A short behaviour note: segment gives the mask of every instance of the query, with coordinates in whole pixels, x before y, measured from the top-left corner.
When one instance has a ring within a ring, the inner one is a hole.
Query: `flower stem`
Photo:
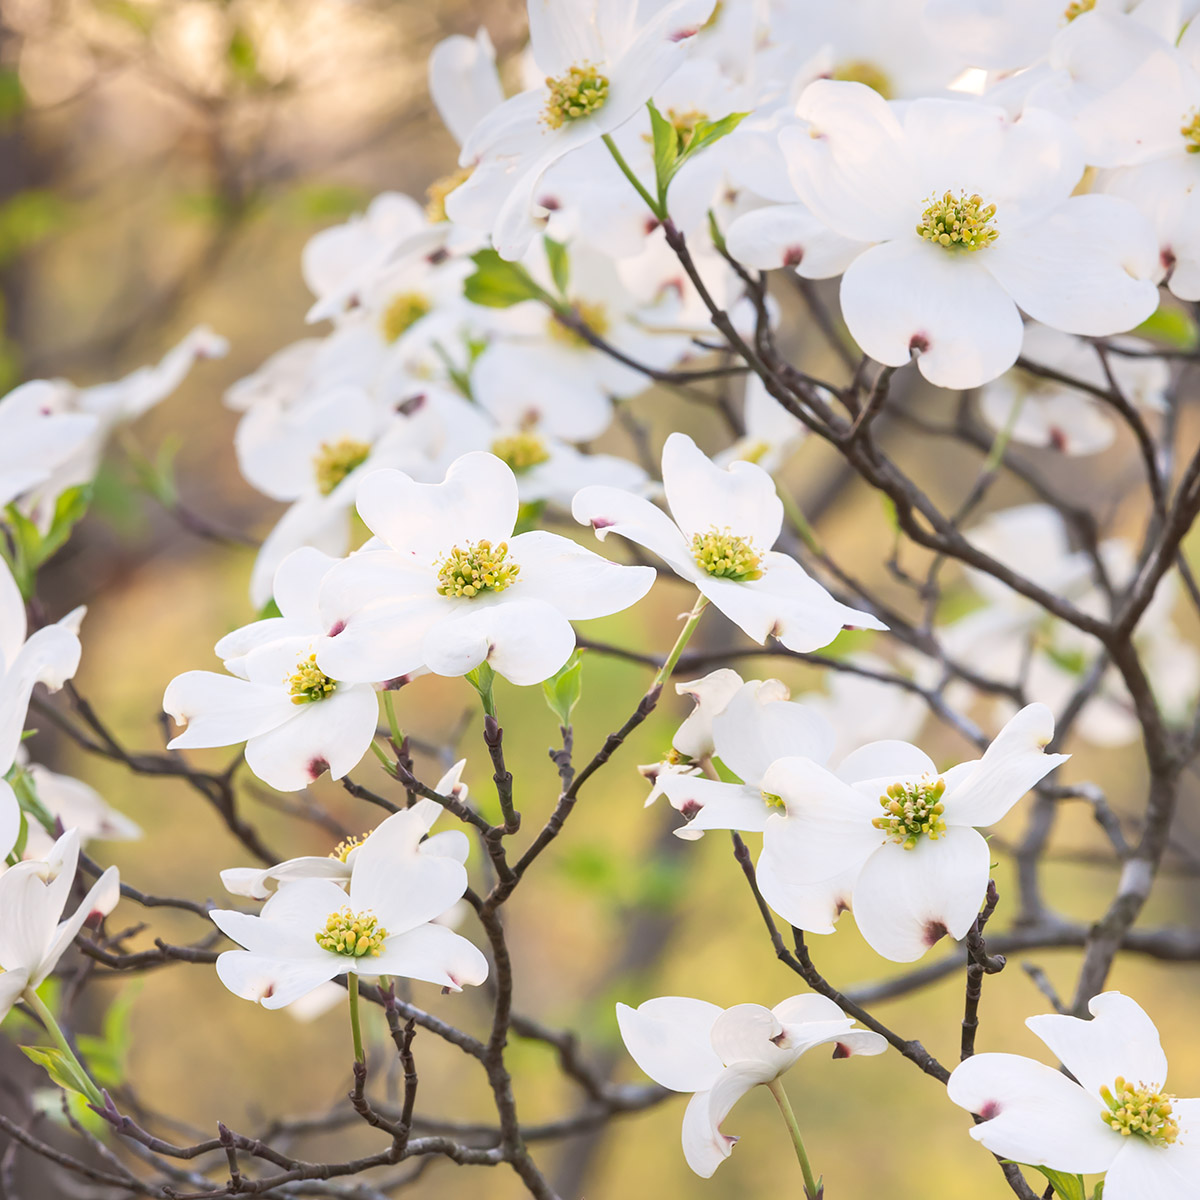
[[[702,593],[689,614],[686,622],[669,654],[654,678],[652,689],[660,687],[673,671],[686,646],[690,640],[709,601]]]
[[[394,707],[393,696],[389,690],[382,693],[385,711],[394,748],[398,755],[403,739],[403,733],[399,726]]]
[[[74,1052],[52,1013],[32,988],[27,988],[23,994],[23,999],[40,1019],[57,1047],[66,1059],[71,1072],[76,1078],[80,1089],[91,1103],[100,1108],[104,1108],[104,1100],[99,1090]]]
[[[611,135],[605,134],[602,139],[619,168],[654,214],[660,221],[666,219],[666,212],[664,207],[654,200],[646,189],[638,179],[618,149]]]
[[[771,1092],[780,1110],[789,1132],[804,1177],[806,1193],[810,1200],[817,1200],[822,1191],[819,1181],[815,1180],[803,1143],[799,1127],[795,1115],[780,1079],[777,1078],[766,1085]]]
[[[348,975],[348,990],[352,1035],[356,1061],[365,1063],[365,1057],[362,1039],[359,1009],[359,982],[357,972],[351,971]]]

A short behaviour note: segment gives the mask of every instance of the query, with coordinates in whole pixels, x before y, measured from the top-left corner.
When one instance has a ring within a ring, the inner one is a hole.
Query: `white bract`
[[[213,910],[213,922],[244,949],[224,952],[217,961],[218,976],[233,993],[271,1009],[282,1008],[341,974],[402,976],[461,991],[463,985],[483,983],[488,973],[487,960],[473,944],[444,926],[431,923],[461,899],[468,883],[465,869],[457,854],[421,853],[421,840],[430,824],[426,810],[413,808],[391,815],[366,840],[355,854],[347,889],[330,878],[299,878],[284,883],[264,905],[259,916],[228,910]]]
[[[559,536],[541,530],[513,535],[520,501],[513,471],[495,455],[474,452],[455,460],[441,484],[421,484],[397,470],[376,471],[358,487],[357,511],[377,538],[332,571],[320,590],[320,612],[326,636],[316,656],[321,669],[340,679],[369,682],[401,676],[423,667],[441,675],[464,675],[485,661],[514,684],[529,685],[550,677],[567,661],[576,643],[571,621],[600,617],[625,609],[645,595],[656,578],[652,568],[616,565]]]
[[[94,437],[101,427],[95,415],[65,411],[61,407],[61,384],[52,381],[36,380],[25,383],[0,400],[0,507],[47,483],[55,472]]]
[[[991,858],[987,842],[978,831],[999,821],[1029,790],[1068,756],[1043,753],[1053,734],[1053,715],[1045,705],[1034,703],[1014,716],[978,760],[967,761],[941,772],[919,748],[899,741],[874,742],[850,754],[834,773],[808,758],[785,758],[774,763],[761,778],[761,793],[776,810],[765,822],[759,884],[768,903],[786,919],[813,932],[830,933],[838,912],[851,908],[864,939],[883,957],[902,962],[917,960],[944,935],[962,939],[979,912],[987,888]]]
[[[783,510],[772,478],[757,465],[739,460],[723,470],[706,457],[686,434],[674,432],[666,440],[662,461],[663,487],[674,521],[648,500],[610,487],[586,487],[577,494],[571,509],[578,522],[591,525],[601,541],[613,532],[651,550],[759,644],[772,635],[790,649],[809,652],[829,644],[846,624],[880,630],[886,627],[871,614],[850,608],[836,600],[791,557],[771,549],[781,533]]]
[[[275,597],[282,616],[258,621],[233,632],[218,642],[214,651],[224,660],[228,675],[205,671],[187,671],[168,684],[163,701],[164,710],[187,728],[168,743],[171,749],[224,746],[246,741],[246,763],[261,780],[282,791],[301,790],[327,770],[336,780],[358,765],[375,735],[379,707],[373,686],[330,678],[317,664],[322,639],[316,605],[318,590],[334,561],[316,549],[301,548],[284,560],[275,576]]]
[[[854,1028],[855,1023],[828,998],[812,994],[791,997],[771,1009],[755,1004],[740,1004],[726,1010],[702,1000],[673,996],[648,1000],[635,1009],[619,1003],[616,1016],[626,1048],[642,1070],[661,1085],[677,1092],[693,1093],[683,1120],[682,1141],[686,1162],[697,1175],[708,1178],[729,1155],[737,1138],[723,1133],[721,1125],[737,1101],[756,1085],[771,1084],[791,1068],[806,1051],[820,1045],[834,1044],[834,1058],[883,1053],[887,1044],[880,1034]]]
[[[1020,309],[1053,328],[1094,337],[1130,330],[1157,307],[1157,248],[1151,227],[1132,205],[1113,196],[1071,195],[1085,167],[1078,142],[1063,120],[1032,107],[1013,120],[1004,109],[965,100],[919,99],[894,108],[866,85],[823,80],[807,87],[796,109],[802,126],[784,129],[779,137],[799,197],[819,219],[843,236],[872,245],[855,258],[841,280],[842,311],[849,330],[864,351],[879,362],[898,367],[917,355],[920,371],[935,385],[958,388],[974,387],[993,379],[1015,362],[1023,339]]]
[[[38,763],[22,764],[32,783],[38,799],[49,814],[59,822],[64,829],[74,829],[79,833],[81,846],[86,846],[92,840],[134,841],[142,836],[142,830],[134,821],[108,804],[98,792],[83,780],[52,771]],[[27,837],[24,854],[25,858],[46,858],[55,839],[34,818],[27,821]],[[26,755],[20,753],[17,760],[22,763]],[[4,840],[0,834],[0,850]]]
[[[1188,1200],[1195,1196],[1200,1173],[1200,1099],[1180,1099],[1166,1091],[1167,1063],[1154,1023],[1136,1002],[1118,992],[1105,992],[1089,1001],[1090,1020],[1054,1014],[1031,1017],[1025,1023],[1059,1060],[1070,1076],[1038,1061],[1007,1053],[982,1053],[968,1059],[955,1069],[948,1084],[949,1099],[982,1119],[968,1131],[972,1137],[1001,1158],[1073,1174],[1105,1173],[1104,1200]]]

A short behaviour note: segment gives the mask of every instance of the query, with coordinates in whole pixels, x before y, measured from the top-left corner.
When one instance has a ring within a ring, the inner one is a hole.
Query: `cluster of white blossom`
[[[1167,300],[1200,301],[1200,23],[1182,0],[856,0],[529,0],[530,47],[518,66],[525,88],[506,98],[488,33],[443,40],[429,61],[432,99],[461,148],[458,172],[433,186],[427,205],[393,192],[306,245],[301,264],[321,333],[288,346],[230,389],[238,465],[250,486],[287,506],[259,550],[250,587],[257,618],[216,643],[225,672],[187,671],[167,686],[163,708],[183,727],[171,747],[244,745],[248,769],[282,792],[350,773],[373,748],[383,697],[425,674],[468,678],[490,704],[494,674],[522,687],[554,679],[573,658],[577,623],[637,605],[666,566],[695,599],[668,671],[708,605],[756,642],[807,654],[828,647],[844,628],[887,630],[879,616],[847,604],[777,545],[786,516],[774,476],[805,440],[805,426],[756,374],[744,388],[744,436],[710,459],[684,431],[666,437],[660,468],[591,449],[651,381],[712,364],[713,309],[751,343],[760,320],[742,286],[742,269],[840,280],[841,313],[852,341],[885,368],[915,363],[930,385],[964,391],[1000,438],[1069,455],[1099,454],[1117,435],[1107,410],[1059,375],[1103,389],[1112,375],[1146,420],[1160,420],[1169,369],[1140,335],[1115,340],[1127,354],[1107,361],[1088,339],[1131,334]],[[766,905],[797,930],[830,935],[845,911],[879,956],[911,963],[942,938],[965,938],[984,902],[992,863],[986,833],[1068,756],[1047,752],[1058,711],[1087,672],[1103,672],[1075,727],[1086,740],[1114,746],[1138,735],[1128,691],[1095,640],[981,570],[966,573],[976,606],[939,629],[943,653],[1002,685],[1022,677],[1034,704],[996,703],[978,717],[996,735],[981,757],[943,769],[914,744],[926,712],[919,696],[874,679],[877,648],[849,659],[861,669],[798,701],[778,679],[745,680],[727,667],[677,687],[696,702],[662,762],[641,770],[684,820],[681,838],[727,829],[762,835],[755,880]],[[232,894],[266,901],[260,914],[216,910],[211,918],[237,944],[216,966],[228,989],[273,1009],[289,1005],[340,976],[405,976],[457,989],[488,978],[484,954],[447,926],[467,888],[465,834],[429,831],[443,808],[426,798],[329,856],[223,873]],[[1200,1189],[1200,1101],[1170,1097],[1156,1031],[1134,1001],[1105,992],[1090,1023],[1055,1015],[1029,1021],[1073,1077],[1010,1055],[977,1054],[954,1071],[949,1097],[979,1117],[971,1136],[1012,1161],[1069,1172],[1109,1172],[1104,1200],[1185,1200]],[[97,798],[17,757],[33,684],[62,685],[79,663],[79,611],[26,637],[21,592],[0,570],[0,771],[31,776],[41,803],[69,829],[52,846],[1,780],[0,1012],[40,983],[87,917],[116,903],[115,873],[103,874],[72,918],[58,925],[82,837],[137,833]],[[661,1085],[691,1094],[682,1136],[689,1166],[708,1177],[734,1145],[720,1124],[746,1090],[775,1082],[811,1046],[834,1044],[836,1056],[882,1053],[887,1043],[817,995],[766,1008],[664,996],[617,1012],[629,1053]],[[0,402],[0,500],[47,532],[61,495],[92,478],[108,432],[169,394],[195,358],[223,352],[221,339],[199,329],[158,365],[105,388],[29,382]],[[1001,510],[966,530],[970,543],[1088,613],[1107,611],[1097,574],[1120,588],[1142,567],[1119,539],[1074,550],[1058,510],[1041,505]],[[1136,633],[1164,708],[1184,715],[1200,690],[1200,655],[1178,641],[1166,585]],[[541,525],[569,520],[639,548],[636,566],[612,561]],[[892,664],[918,683],[942,667],[908,649]],[[463,798],[460,762],[434,791]]]

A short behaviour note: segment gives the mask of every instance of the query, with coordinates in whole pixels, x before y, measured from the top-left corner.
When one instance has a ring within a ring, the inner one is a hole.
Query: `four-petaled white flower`
[[[648,500],[614,488],[595,486],[584,488],[576,496],[571,509],[578,522],[591,525],[601,541],[614,532],[654,552],[759,644],[772,635],[793,651],[812,651],[829,644],[846,624],[880,630],[886,627],[875,617],[838,602],[791,557],[771,549],[781,532],[783,509],[771,477],[757,465],[739,460],[722,469],[705,456],[686,434],[675,432],[668,437],[663,451],[662,472],[665,493],[674,521]]]
[[[623,610],[643,597],[656,578],[653,568],[616,565],[562,537],[541,530],[513,535],[519,509],[518,484],[511,469],[491,453],[471,452],[454,461],[441,484],[423,484],[396,470],[381,470],[367,477],[359,487],[356,508],[377,539],[330,572],[321,589],[319,603],[326,637],[316,654],[319,667],[337,679],[375,681],[404,675],[423,667],[446,676],[462,676],[485,662],[516,685],[545,681],[567,661],[576,643],[571,621],[601,617]]]
[[[756,1085],[772,1083],[793,1066],[806,1051],[821,1044],[835,1044],[835,1058],[883,1053],[887,1044],[880,1034],[854,1028],[855,1022],[824,996],[810,994],[790,997],[771,1010],[756,1004],[740,1004],[728,1009],[696,999],[675,996],[652,999],[634,1009],[619,1003],[616,1007],[618,1023],[627,1049],[642,1070],[659,1084],[674,1091],[693,1093],[683,1119],[682,1142],[687,1165],[699,1176],[709,1178],[730,1153],[737,1139],[722,1132],[721,1125],[736,1102]]]
[[[831,917],[849,907],[865,940],[883,957],[899,962],[916,961],[944,935],[962,939],[977,915],[987,888],[991,860],[988,844],[977,829],[997,823],[1034,785],[1069,756],[1043,753],[1054,732],[1053,715],[1045,705],[1034,703],[1015,714],[981,757],[940,772],[922,750],[901,741],[872,742],[849,755],[834,773],[806,758],[785,758],[774,763],[762,776],[761,791],[778,810],[765,821],[760,885],[765,899],[782,917],[814,932],[832,933]],[[813,892],[826,891],[825,904],[816,905]],[[818,923],[812,920],[814,910],[830,915]]]
[[[228,989],[269,1009],[282,1008],[341,974],[402,976],[460,990],[463,985],[483,983],[488,973],[487,959],[472,943],[444,926],[431,923],[461,900],[467,885],[466,871],[456,854],[421,853],[420,843],[431,822],[425,808],[413,808],[390,815],[367,839],[355,854],[347,890],[329,878],[300,878],[284,883],[263,907],[259,916],[224,909],[210,913],[215,925],[245,949],[224,952],[217,961],[217,973]]]
[[[1030,1017],[1025,1025],[1048,1046],[1070,1076],[1035,1060],[1008,1053],[983,1053],[967,1059],[953,1071],[948,1086],[949,1099],[982,1119],[968,1131],[972,1137],[1001,1158],[1072,1174],[1105,1173],[1104,1200],[1193,1200],[1200,1180],[1200,1099],[1180,1099],[1165,1091],[1168,1064],[1153,1022],[1136,1002],[1118,992],[1106,992],[1088,1002],[1092,1020],[1054,1014]]]

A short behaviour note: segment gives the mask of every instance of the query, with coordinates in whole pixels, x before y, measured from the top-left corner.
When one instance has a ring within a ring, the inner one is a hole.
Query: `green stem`
[[[370,744],[370,748],[377,758],[386,772],[390,775],[395,776],[395,766],[385,749],[380,746],[377,741],[373,740]]]
[[[386,690],[382,693],[384,706],[394,749],[398,755],[403,741],[403,733],[399,726],[395,711],[392,692]]]
[[[104,1108],[104,1100],[99,1090],[74,1052],[52,1013],[32,988],[27,988],[23,994],[23,999],[40,1019],[57,1047],[66,1059],[81,1089],[91,1103],[100,1108]]]
[[[654,678],[652,689],[660,687],[669,678],[684,650],[690,640],[709,601],[702,593],[689,614],[686,622],[668,656]]]
[[[815,531],[804,515],[798,504],[788,489],[777,481],[777,490],[782,502],[785,514],[796,532],[814,554],[822,554],[823,550]]]
[[[352,1035],[356,1061],[365,1063],[365,1057],[362,1039],[359,1008],[359,980],[356,972],[350,971],[348,975],[348,989]]]
[[[780,1110],[788,1129],[804,1178],[807,1195],[813,1200],[818,1197],[820,1185],[814,1178],[795,1115],[780,1079],[777,1078],[766,1085],[771,1092]]]
[[[476,668],[467,674],[466,678],[479,694],[485,714],[494,718],[496,714],[494,698],[494,690],[495,672],[486,660]]]
[[[620,152],[611,136],[606,133],[602,139],[619,168],[657,218],[661,221],[666,220],[666,212],[665,207],[653,199],[634,173]]]
[[[1003,460],[1008,445],[1025,401],[1023,394],[1014,401],[1003,429],[997,433],[983,467],[983,474],[989,474],[997,470]]]

